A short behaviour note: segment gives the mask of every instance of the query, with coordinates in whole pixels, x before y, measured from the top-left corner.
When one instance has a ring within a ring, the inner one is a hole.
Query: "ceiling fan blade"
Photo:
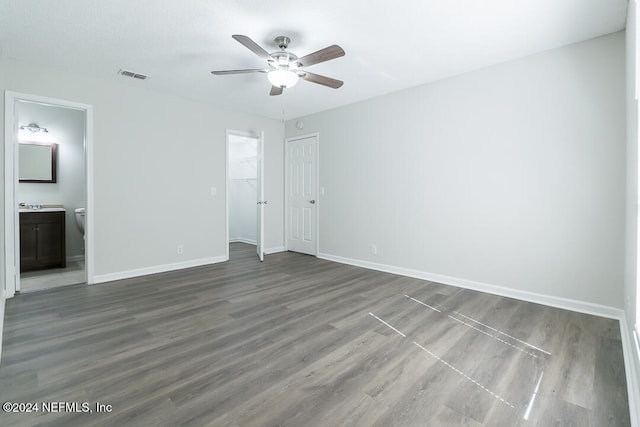
[[[283,89],[282,87],[272,86],[270,93],[270,96],[274,96],[283,94]]]
[[[242,74],[247,73],[252,73],[259,72],[264,73],[268,72],[268,70],[262,69],[241,69],[239,70],[227,70],[215,71],[211,71],[212,74],[217,75]]]
[[[320,75],[304,71],[304,74],[300,75],[301,79],[326,86],[332,88],[336,89],[341,87],[344,82],[339,80]]]
[[[269,53],[256,43],[250,38],[246,36],[242,35],[233,35],[232,37],[237,41],[242,44],[260,57],[264,59],[269,60],[273,59]]]
[[[345,54],[344,50],[340,46],[336,45],[333,45],[317,51],[298,59],[298,63],[300,67],[304,67],[309,66],[344,56]]]

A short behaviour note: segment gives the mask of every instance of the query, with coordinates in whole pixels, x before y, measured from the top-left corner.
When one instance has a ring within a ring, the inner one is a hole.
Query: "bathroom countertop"
[[[66,210],[65,208],[57,207],[44,207],[39,209],[21,208],[19,210],[20,213],[25,213],[30,212],[28,213],[47,212],[57,212],[62,211],[60,212],[65,212]]]

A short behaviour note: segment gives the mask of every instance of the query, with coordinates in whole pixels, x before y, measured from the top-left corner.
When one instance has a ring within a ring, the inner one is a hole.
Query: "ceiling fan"
[[[284,36],[279,36],[273,39],[281,50],[270,54],[246,35],[232,35],[234,39],[266,61],[269,68],[261,69],[250,69],[211,71],[214,75],[240,74],[249,73],[266,73],[269,80],[272,85],[270,96],[281,95],[284,89],[294,86],[300,78],[310,82],[336,89],[343,85],[343,81],[312,73],[301,68],[306,67],[337,58],[345,55],[344,49],[337,45],[333,45],[299,58],[287,49],[291,38]]]

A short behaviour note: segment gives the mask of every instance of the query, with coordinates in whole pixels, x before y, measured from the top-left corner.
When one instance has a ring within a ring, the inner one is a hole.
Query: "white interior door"
[[[256,238],[257,244],[257,254],[261,262],[264,261],[264,209],[267,202],[264,198],[264,163],[263,148],[264,132],[262,132],[260,137],[257,142],[257,222],[257,234]]]
[[[313,255],[317,254],[317,200],[316,196],[317,186],[317,134],[300,138],[287,140],[287,175],[286,179],[287,191],[287,250]]]

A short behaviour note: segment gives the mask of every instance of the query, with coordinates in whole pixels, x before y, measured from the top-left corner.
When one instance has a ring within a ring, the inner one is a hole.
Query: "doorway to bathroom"
[[[11,128],[11,137],[5,137],[7,151],[5,183],[5,224],[7,228],[7,241],[14,240],[14,245],[8,245],[5,255],[8,268],[6,293],[9,298],[16,292],[23,293],[88,282],[89,256],[87,245],[86,209],[89,192],[88,180],[89,174],[87,150],[89,143],[90,106],[28,95],[8,93],[6,97],[7,110],[5,114],[6,128]]]
[[[262,136],[236,131],[227,131],[227,228],[229,248],[229,258],[239,251],[250,250],[249,245],[254,246],[258,258],[263,262],[264,256],[264,209],[267,203],[264,199],[262,141]]]

